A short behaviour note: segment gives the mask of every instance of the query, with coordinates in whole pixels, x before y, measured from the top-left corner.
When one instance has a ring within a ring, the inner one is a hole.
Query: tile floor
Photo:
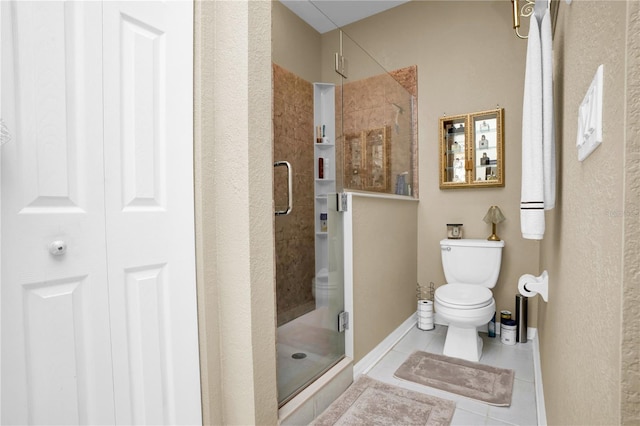
[[[423,331],[415,327],[409,332],[372,368],[366,374],[374,379],[408,389],[455,401],[456,408],[451,425],[515,425],[522,426],[537,425],[536,402],[534,379],[533,348],[531,341],[510,346],[502,344],[499,336],[489,339],[485,333],[480,334],[484,341],[483,354],[480,363],[516,370],[511,407],[497,407],[439,390],[396,378],[392,375],[413,351],[420,350],[442,355],[447,328],[443,326],[437,326],[433,331]]]

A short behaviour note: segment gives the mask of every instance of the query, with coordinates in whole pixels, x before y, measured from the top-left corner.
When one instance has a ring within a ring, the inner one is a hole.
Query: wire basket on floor
[[[434,294],[435,290],[435,284],[431,281],[428,286],[417,283],[416,290],[416,294],[417,300],[429,300],[433,301]]]

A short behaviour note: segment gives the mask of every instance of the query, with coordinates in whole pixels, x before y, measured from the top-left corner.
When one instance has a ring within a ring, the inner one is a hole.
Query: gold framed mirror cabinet
[[[504,126],[503,121],[504,111],[501,107],[491,110],[440,118],[439,123],[440,167],[440,189],[468,188],[473,187],[504,187]]]

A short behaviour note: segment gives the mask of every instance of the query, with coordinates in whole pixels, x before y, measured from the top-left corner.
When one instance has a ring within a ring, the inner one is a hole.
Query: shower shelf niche
[[[314,187],[315,241],[315,274],[317,282],[326,282],[328,278],[328,270],[329,232],[322,231],[320,217],[321,213],[328,213],[328,195],[336,192],[335,172],[336,168],[335,153],[335,85],[326,83],[314,83],[314,129],[321,129],[324,143],[317,143],[317,134],[310,138],[310,142],[314,144]],[[316,293],[316,306],[320,307],[327,303],[327,298]],[[319,158],[323,158],[324,163],[323,178],[319,178]],[[332,223],[327,223],[328,231],[331,230]],[[326,288],[326,284],[321,287]]]

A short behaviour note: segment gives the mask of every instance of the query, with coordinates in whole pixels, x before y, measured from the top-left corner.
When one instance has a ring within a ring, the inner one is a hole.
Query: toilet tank
[[[493,288],[497,281],[500,272],[502,249],[504,246],[504,241],[493,241],[478,239],[444,239],[440,241],[442,262],[444,272],[447,283],[454,283],[477,284],[489,288]]]

